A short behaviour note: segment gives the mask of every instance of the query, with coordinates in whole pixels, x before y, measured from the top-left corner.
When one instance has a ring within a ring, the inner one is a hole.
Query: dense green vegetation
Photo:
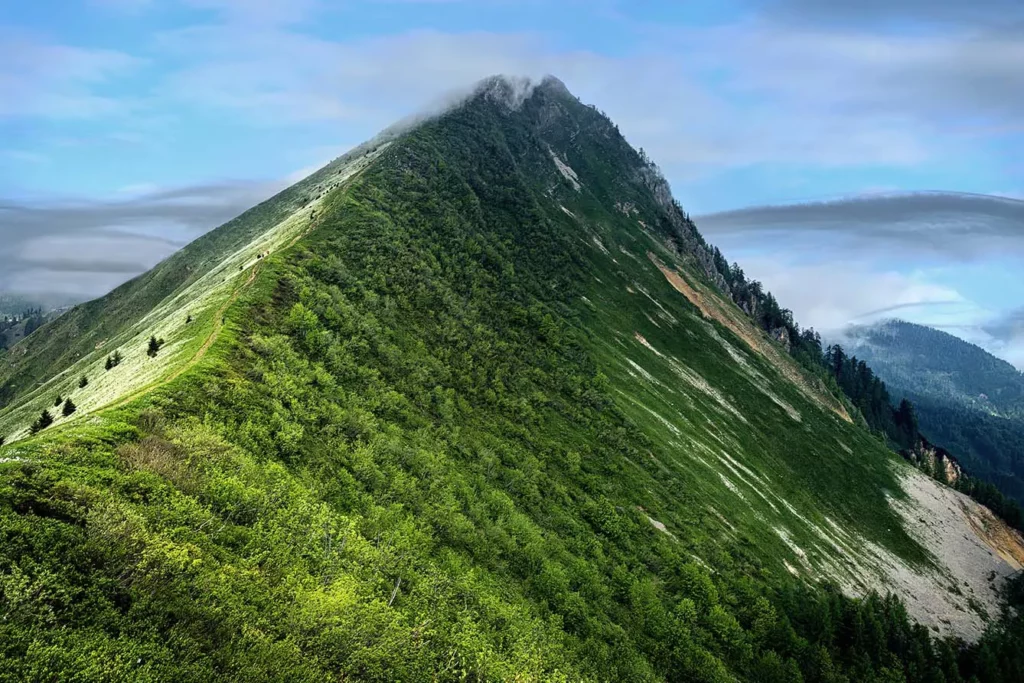
[[[762,517],[769,514],[814,556],[816,536],[802,521],[832,519],[914,564],[928,562],[885,501],[899,491],[886,450],[872,436],[809,399],[723,327],[703,320],[645,256],[679,235],[639,174],[646,165],[605,119],[549,82],[513,113],[493,90],[402,137],[360,177],[328,197],[317,229],[288,249],[262,259],[260,276],[225,313],[224,331],[198,366],[134,402],[93,419],[53,425],[27,441],[3,447],[0,470],[0,680],[465,680],[894,681],[1003,683],[1020,679],[1022,622],[1009,617],[976,646],[936,640],[891,598],[848,599],[828,584],[786,572],[783,559],[799,562]],[[732,489],[701,467],[726,448],[744,469],[731,464]],[[550,148],[562,150],[586,189],[578,191],[552,166]],[[683,380],[689,365],[717,392]],[[856,450],[858,457],[837,457],[835,441]],[[764,501],[740,478],[758,477]]]

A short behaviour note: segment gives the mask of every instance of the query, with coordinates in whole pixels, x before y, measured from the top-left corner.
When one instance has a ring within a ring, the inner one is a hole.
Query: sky
[[[344,0],[37,0],[0,3],[0,291],[68,293],[95,297],[389,125],[491,74],[556,75],[582,100],[596,105],[661,166],[677,197],[709,239],[768,287],[802,324],[827,331],[889,315],[940,326],[1024,367],[1024,210],[1024,133],[1024,3],[1016,0],[860,0],[854,4],[825,0]]]

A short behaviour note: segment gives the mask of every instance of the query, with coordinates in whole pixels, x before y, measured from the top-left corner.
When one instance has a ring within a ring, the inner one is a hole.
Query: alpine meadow
[[[1023,539],[1003,519],[897,456],[899,415],[875,413],[830,373],[819,342],[760,290],[753,299],[741,272],[703,239],[647,153],[633,149],[601,110],[581,103],[554,77],[538,83],[495,76],[442,114],[386,132],[201,238],[133,281],[50,320],[0,356],[0,681],[676,681],[1006,683],[1024,680]]]

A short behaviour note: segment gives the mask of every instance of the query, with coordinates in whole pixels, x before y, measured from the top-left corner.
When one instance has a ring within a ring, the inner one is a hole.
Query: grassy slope
[[[688,266],[639,227],[638,219],[664,232],[656,202],[628,178],[635,161],[621,139],[598,127],[568,141],[545,136],[553,116],[589,128],[597,115],[557,93],[531,99],[514,117],[482,99],[401,139],[351,184],[326,196],[317,230],[267,259],[253,285],[226,309],[224,330],[195,368],[124,407],[61,425],[1,451],[0,578],[6,618],[0,628],[10,676],[44,678],[76,670],[82,679],[227,678],[240,680],[369,679],[658,679],[670,673],[699,680],[795,680],[793,672],[831,669],[830,652],[807,647],[779,611],[801,578],[846,574],[833,542],[856,552],[859,534],[914,562],[924,560],[883,499],[898,492],[884,447],[801,393],[727,329],[703,320],[645,256],[649,250],[683,270]],[[819,619],[837,609],[823,594],[801,594],[800,608]],[[558,151],[584,184],[578,193],[551,163],[546,144]],[[687,377],[684,366],[705,379],[718,398]],[[614,201],[634,202],[638,215],[613,210]]]
[[[54,406],[55,396],[72,397],[78,409],[72,421],[152,388],[192,363],[219,329],[222,311],[248,284],[254,269],[260,265],[262,254],[281,248],[315,225],[315,214],[327,192],[366,166],[386,146],[366,145],[350,152],[303,181],[199,239],[151,270],[99,299],[80,305],[43,327],[0,358],[0,386],[4,387],[8,399],[0,402],[0,434],[10,442],[28,435],[28,427],[45,408],[60,420],[60,409]],[[156,358],[146,356],[147,342],[152,335],[167,342]],[[111,371],[105,371],[105,359],[116,350],[122,354],[125,362]],[[78,386],[82,376],[90,381],[84,389]]]

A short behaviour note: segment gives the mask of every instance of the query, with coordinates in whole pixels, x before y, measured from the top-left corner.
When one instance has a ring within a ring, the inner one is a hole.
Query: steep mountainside
[[[58,342],[17,346],[1,379],[11,387],[0,430],[9,437],[0,457],[0,680],[165,680],[467,680],[936,681],[1014,666],[1014,630],[990,632],[976,649],[930,639],[933,632],[976,640],[999,611],[997,592],[1024,561],[1022,540],[971,501],[917,473],[851,420],[843,405],[724,297],[707,249],[652,164],[629,147],[613,124],[550,78],[535,88],[492,78],[461,106],[386,141],[365,146],[213,233],[140,279],[49,324],[32,337]],[[896,597],[849,600],[874,590]]]
[[[954,453],[970,473],[995,485],[1005,493],[1024,505],[1024,375],[1010,364],[973,345],[941,331],[900,321],[889,321],[872,326],[859,326],[848,330],[844,342],[848,352],[866,360],[887,383],[895,400],[905,396],[914,402],[921,428],[933,440]]]

